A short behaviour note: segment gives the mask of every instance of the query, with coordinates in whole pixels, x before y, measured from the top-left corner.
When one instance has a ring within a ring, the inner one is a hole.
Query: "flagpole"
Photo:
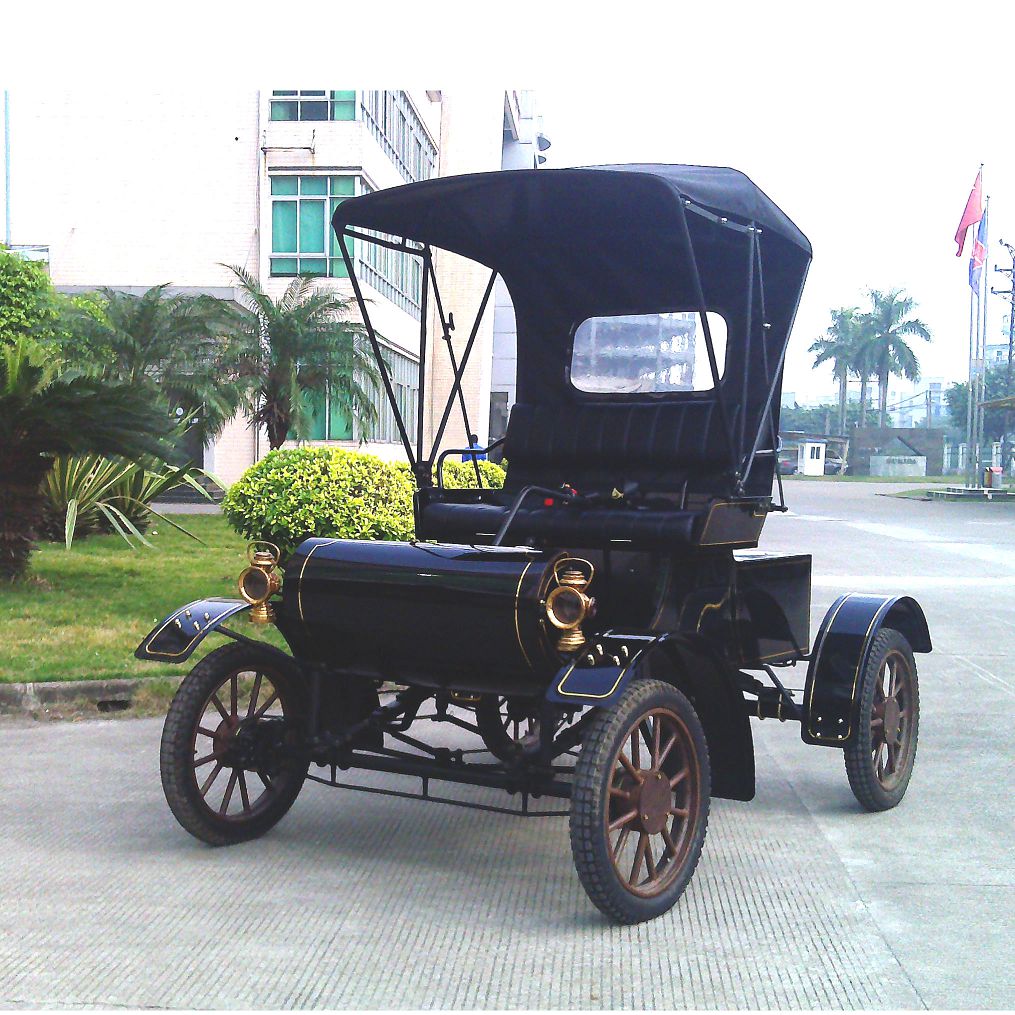
[[[989,285],[987,279],[989,255],[989,205],[990,199],[989,195],[985,197],[984,218],[984,260],[980,277],[983,306],[982,315],[982,329],[980,340],[978,359],[978,369],[979,377],[977,407],[977,448],[982,446],[984,434],[984,409],[982,404],[985,400],[987,330]]]
[[[976,473],[975,452],[976,395],[978,374],[976,367],[976,356],[979,344],[979,290],[974,290],[970,285],[969,357],[967,420],[966,441],[966,486],[975,486]],[[982,178],[984,163],[980,163],[977,180],[982,195]],[[974,332],[974,297],[976,302],[975,327]],[[974,223],[973,228],[979,228]]]
[[[973,464],[973,409],[975,401],[974,388],[974,369],[975,357],[974,334],[974,301],[977,295],[970,286],[969,329],[969,350],[967,398],[966,458],[965,467],[966,486],[973,486],[974,469]]]

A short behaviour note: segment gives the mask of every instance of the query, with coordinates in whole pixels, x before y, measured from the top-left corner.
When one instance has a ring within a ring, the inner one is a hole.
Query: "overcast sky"
[[[666,71],[647,85],[623,76],[633,51],[617,37],[618,66],[604,67],[603,87],[591,96],[586,80],[571,88],[562,80],[538,88],[546,133],[552,140],[547,166],[649,161],[730,166],[746,172],[796,223],[813,243],[814,259],[789,349],[785,390],[834,389],[830,371],[812,374],[807,346],[827,328],[830,307],[864,304],[866,288],[903,287],[918,303],[917,312],[935,336],[931,346],[916,340],[925,376],[964,379],[968,374],[968,252],[957,260],[953,236],[980,162],[984,162],[985,191],[990,195],[990,256],[1011,265],[997,238],[1015,239],[1015,43],[1011,5],[969,7],[964,14],[918,13],[884,3],[880,8],[836,4],[837,17],[824,14],[827,5],[815,4],[802,17],[765,3],[725,19],[719,6],[692,22],[685,12],[665,29],[673,43]],[[1004,302],[990,296],[989,340],[1000,340]],[[991,285],[1006,287],[1005,277],[990,271]],[[642,32],[664,30],[643,21]]]

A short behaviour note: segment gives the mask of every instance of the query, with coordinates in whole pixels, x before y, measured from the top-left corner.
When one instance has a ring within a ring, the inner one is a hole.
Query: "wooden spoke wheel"
[[[916,758],[919,718],[919,692],[916,666],[912,649],[907,639],[897,630],[884,628],[876,637],[861,679],[858,729],[845,751],[845,765],[851,789],[862,806],[871,811],[891,809],[901,801],[909,784]]]
[[[485,746],[499,761],[511,761],[528,748],[538,748],[539,732],[539,722],[530,709],[521,706],[501,696],[484,695],[475,707],[478,730]]]
[[[300,759],[297,749],[301,717],[305,713],[301,680],[295,668],[256,647],[240,643],[227,645],[208,654],[184,679],[170,707],[163,732],[160,760],[163,786],[170,808],[181,825],[196,837],[213,845],[226,845],[259,837],[277,823],[293,804],[303,784],[309,764]]]
[[[672,907],[689,883],[700,856],[706,832],[710,789],[710,772],[707,746],[699,719],[685,696],[670,684],[656,680],[638,680],[630,684],[614,707],[601,710],[591,725],[576,766],[570,821],[572,851],[580,880],[593,903],[615,922],[633,923],[651,919]]]

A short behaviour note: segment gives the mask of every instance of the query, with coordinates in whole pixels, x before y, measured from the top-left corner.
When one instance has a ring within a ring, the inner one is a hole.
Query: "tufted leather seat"
[[[433,495],[422,502],[422,537],[454,542],[488,542],[505,518],[516,494],[527,485],[555,488],[567,484],[583,495],[596,494],[603,498],[592,505],[581,500],[547,506],[539,495],[532,494],[515,516],[507,541],[593,547],[622,542],[639,548],[662,549],[694,544],[701,539],[714,497],[723,495],[722,477],[727,459],[713,401],[626,403],[620,402],[554,406],[514,405],[504,446],[509,470],[504,491],[454,491]],[[614,489],[638,491],[633,499],[613,501],[609,496]],[[681,507],[689,491],[696,507]],[[737,543],[752,545],[750,537]]]

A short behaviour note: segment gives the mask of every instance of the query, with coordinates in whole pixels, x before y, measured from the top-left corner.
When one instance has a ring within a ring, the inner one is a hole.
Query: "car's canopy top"
[[[719,313],[727,322],[726,364],[718,391],[666,393],[668,400],[719,399],[733,457],[745,463],[758,435],[778,424],[778,394],[786,345],[811,255],[810,243],[794,224],[744,173],[726,168],[637,164],[566,169],[506,171],[439,178],[375,192],[343,202],[332,217],[336,232],[363,236],[363,229],[455,253],[490,267],[504,279],[515,309],[518,347],[517,400],[521,403],[560,405],[588,400],[570,384],[569,373],[575,329],[588,318],[684,311]]]

